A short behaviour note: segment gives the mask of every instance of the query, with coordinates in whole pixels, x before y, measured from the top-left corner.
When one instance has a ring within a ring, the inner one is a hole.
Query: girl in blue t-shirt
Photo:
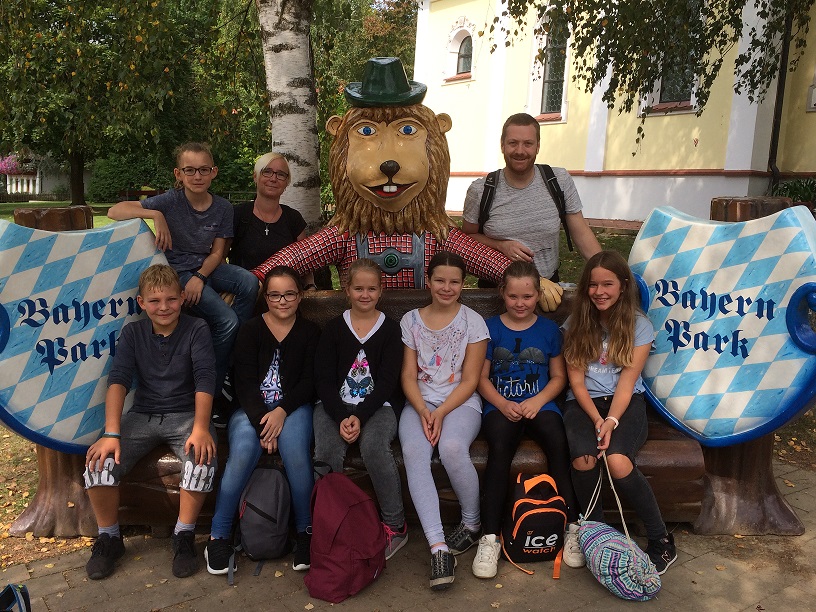
[[[638,307],[639,295],[632,273],[623,257],[615,251],[601,251],[588,260],[579,281],[571,315],[565,323],[564,353],[570,386],[564,410],[564,417],[572,461],[574,486],[582,511],[586,512],[599,476],[599,452],[606,452],[610,472],[616,488],[635,510],[645,527],[649,541],[646,551],[661,575],[677,558],[673,536],[668,534],[651,487],[636,465],[636,454],[646,440],[648,428],[644,395],[645,388],[641,375],[654,339],[653,325]],[[587,518],[594,521],[603,521],[602,505],[599,500]]]
[[[560,411],[554,400],[566,385],[566,368],[561,352],[561,335],[556,323],[535,314],[539,296],[539,275],[533,263],[516,260],[505,270],[500,290],[506,309],[505,313],[487,320],[490,338],[478,388],[484,400],[482,432],[488,443],[489,453],[482,488],[482,522],[484,530],[472,567],[474,575],[483,579],[496,576],[500,547],[498,536],[501,526],[510,477],[511,464],[522,435],[526,434],[538,443],[547,455],[548,469],[568,507],[568,519],[571,523],[563,558],[568,565],[579,567],[585,563],[577,542],[577,508],[571,482],[567,439]]]

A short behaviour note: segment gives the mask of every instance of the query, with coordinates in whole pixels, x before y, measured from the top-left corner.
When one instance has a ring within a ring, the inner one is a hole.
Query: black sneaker
[[[668,534],[659,540],[649,540],[646,551],[645,551],[655,566],[658,574],[662,575],[677,558],[676,548],[674,542],[673,534]]]
[[[432,553],[431,564],[430,589],[437,591],[446,590],[454,581],[454,572],[457,562],[453,554],[448,551],[440,550],[433,554]]]
[[[104,533],[99,535],[93,546],[91,556],[86,565],[86,571],[89,579],[96,580],[105,578],[113,573],[115,566],[115,562],[124,555],[125,549],[121,537],[112,537],[108,534]]]
[[[473,546],[478,543],[482,533],[480,528],[478,531],[470,531],[462,522],[445,538],[445,542],[453,555],[458,555],[463,553]]]
[[[297,533],[296,543],[294,553],[292,566],[295,571],[307,571],[310,567],[310,560],[311,526],[306,531]]]
[[[172,570],[174,575],[179,578],[187,577],[196,573],[199,568],[199,562],[195,546],[195,535],[193,531],[186,530],[173,535],[172,538],[172,544],[174,555]]]
[[[233,567],[233,571],[237,571],[237,565],[234,548],[227,539],[210,539],[207,543],[205,548],[204,555],[207,566],[207,570],[210,574],[217,575],[227,574],[229,570],[230,559],[232,559]]]

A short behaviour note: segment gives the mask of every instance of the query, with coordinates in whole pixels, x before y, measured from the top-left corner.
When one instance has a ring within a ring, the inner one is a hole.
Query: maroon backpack
[[[316,482],[311,496],[312,532],[310,554],[312,563],[304,579],[310,595],[334,603],[338,603],[357,593],[377,578],[385,568],[385,555],[386,539],[376,506],[371,498],[367,495],[344,474],[330,472]]]

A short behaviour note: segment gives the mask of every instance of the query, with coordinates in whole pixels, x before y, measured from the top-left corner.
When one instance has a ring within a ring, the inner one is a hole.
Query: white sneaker
[[[563,553],[563,562],[570,567],[575,568],[583,567],[586,563],[585,557],[581,549],[578,539],[578,525],[574,523],[569,524],[565,535]]]
[[[476,555],[473,562],[472,570],[475,577],[487,579],[495,577],[497,573],[497,567],[501,546],[497,536],[494,534],[486,534],[481,537],[478,544]]]

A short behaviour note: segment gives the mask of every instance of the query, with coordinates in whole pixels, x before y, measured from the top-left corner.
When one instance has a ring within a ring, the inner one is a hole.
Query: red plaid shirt
[[[301,241],[296,242],[281,250],[252,271],[261,281],[270,269],[277,265],[288,265],[303,275],[329,265],[337,266],[341,281],[344,287],[347,269],[358,257],[355,236],[348,233],[339,234],[337,227],[327,227]],[[441,250],[454,252],[462,256],[465,261],[468,272],[478,277],[498,283],[510,260],[501,253],[475,240],[457,228],[452,227],[445,242],[440,244],[430,232],[425,232],[424,270],[434,255]],[[379,254],[391,246],[404,253],[412,253],[412,234],[387,235],[382,233],[376,234],[370,231],[367,235],[368,247],[371,254]],[[415,288],[413,269],[407,268],[392,274],[384,274],[384,289]]]

